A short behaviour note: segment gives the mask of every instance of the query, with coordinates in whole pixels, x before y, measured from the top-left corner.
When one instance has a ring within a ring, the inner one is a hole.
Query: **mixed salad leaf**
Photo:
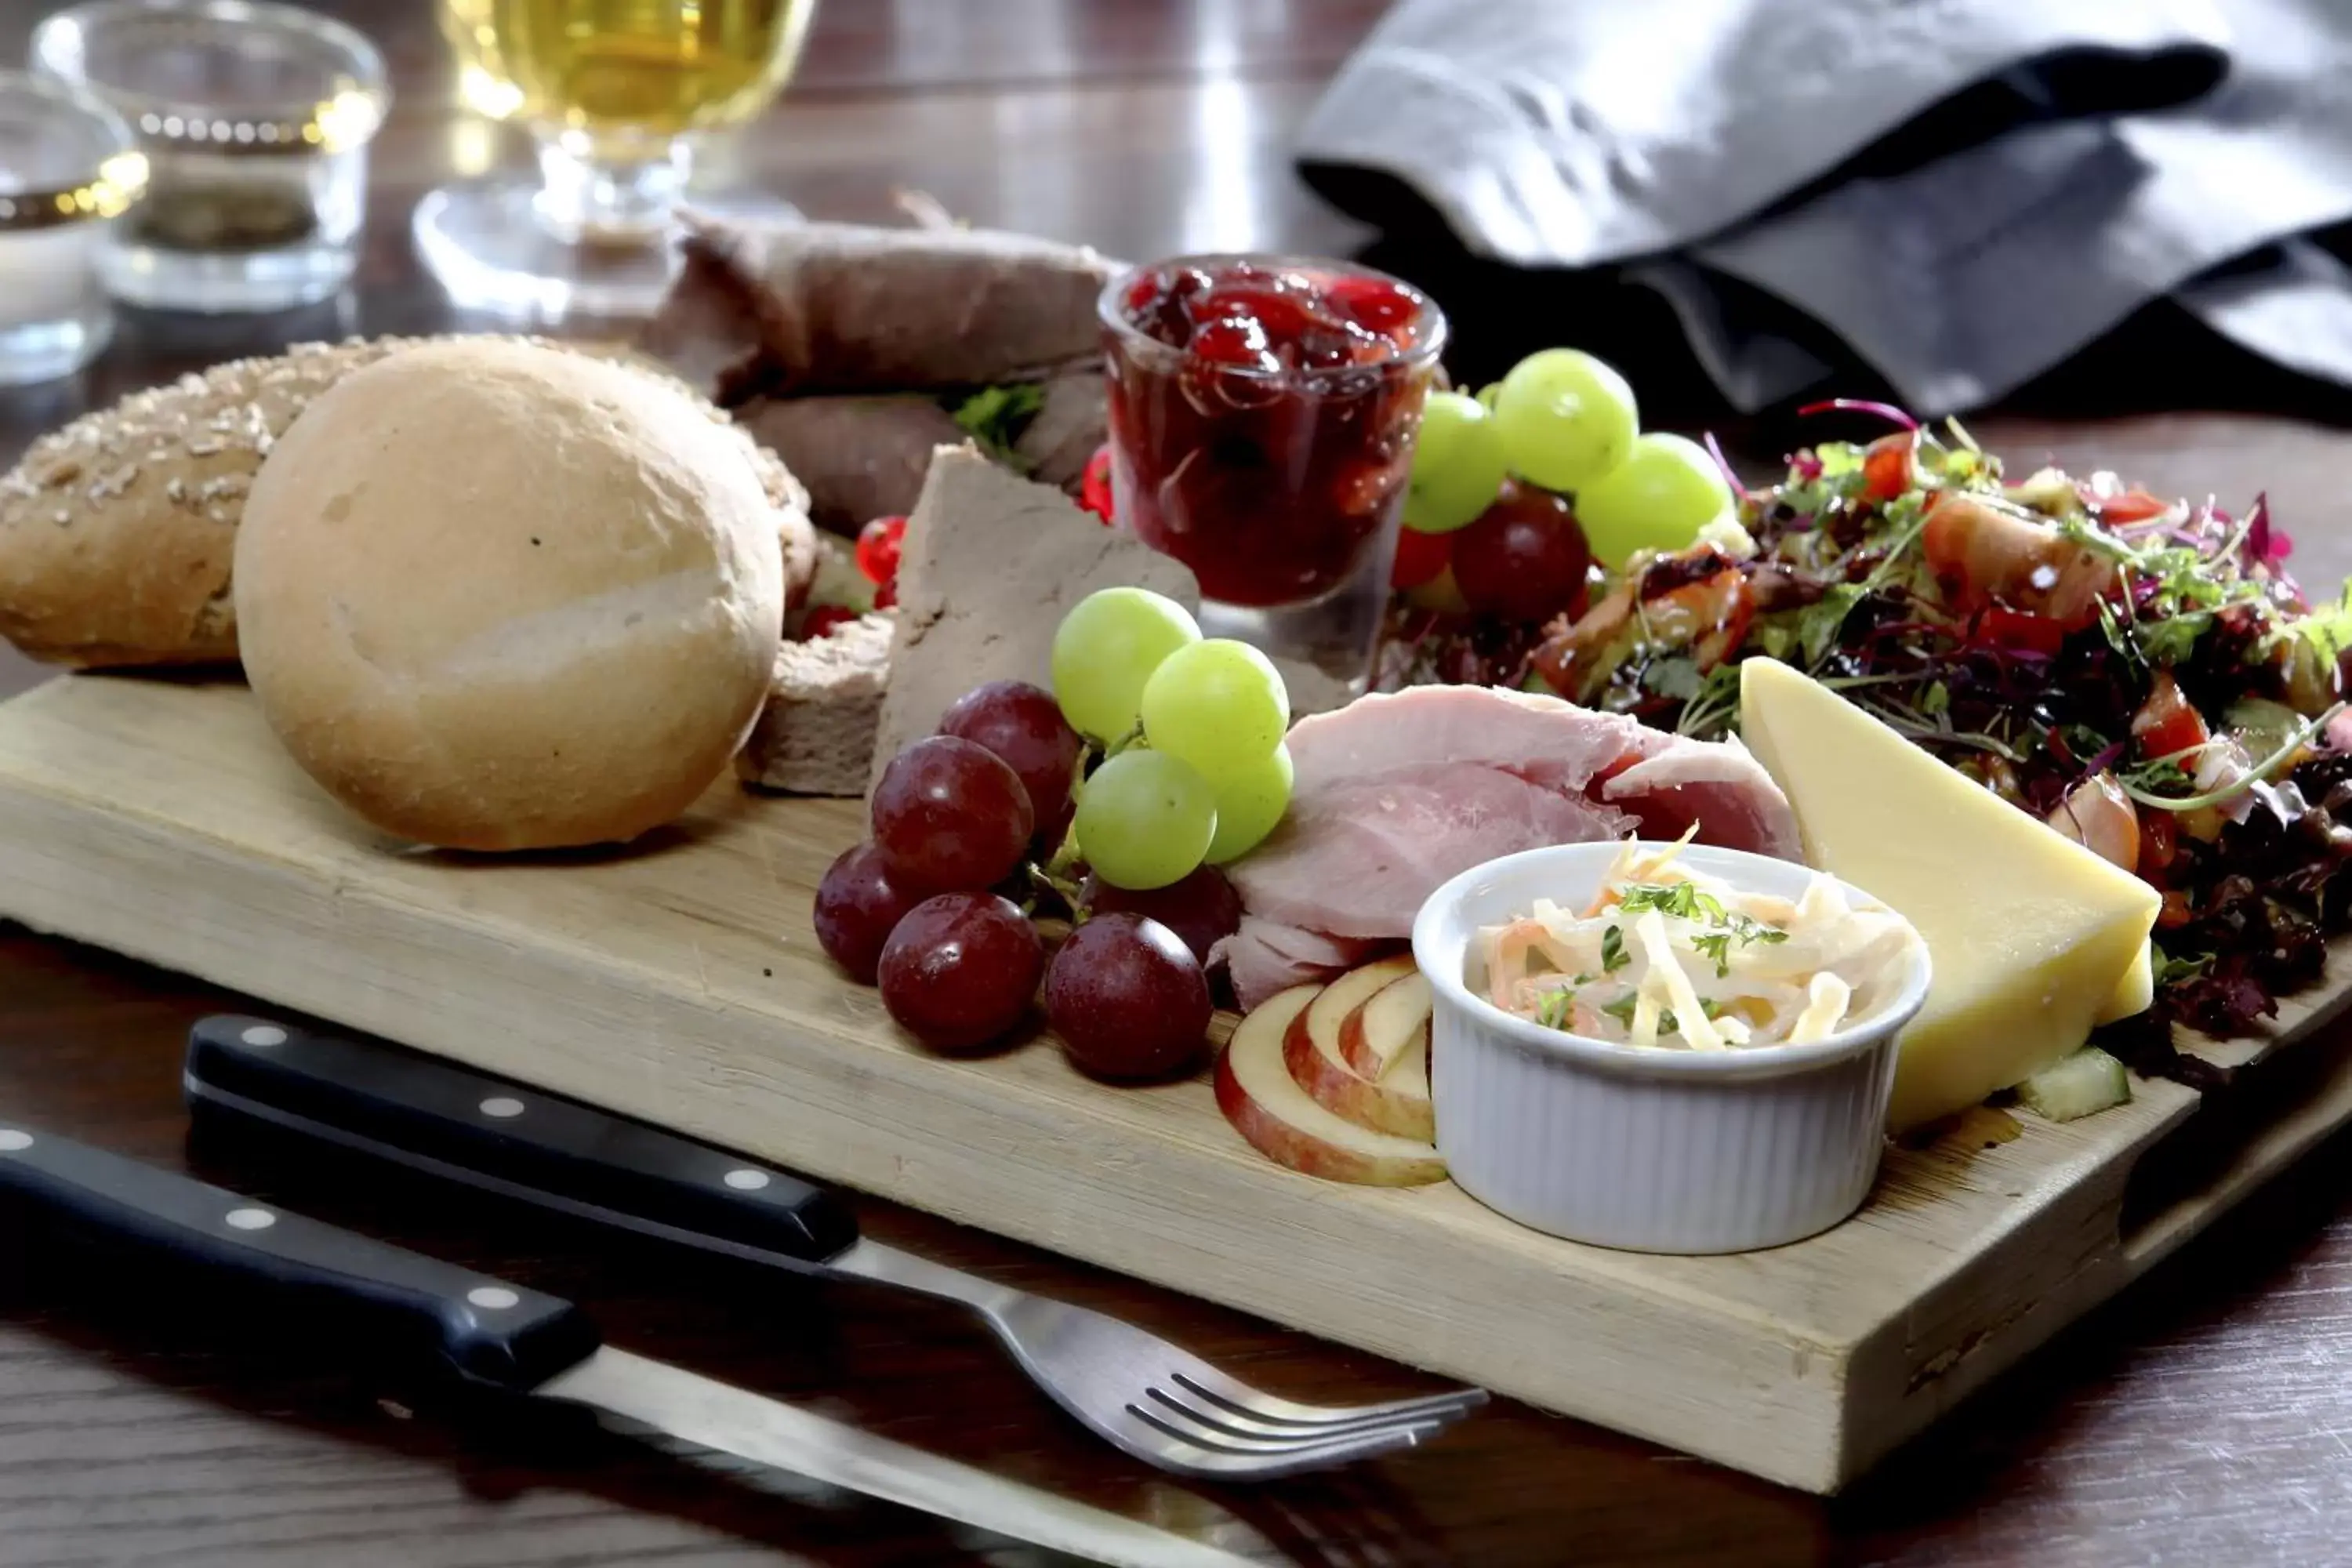
[[[1539,626],[1430,614],[1402,601],[1391,617],[1381,684],[1444,680],[1525,685],[1704,739],[1737,732],[1739,661],[1763,656],[1797,665],[1995,792],[2160,889],[2157,1007],[2114,1028],[2113,1047],[2160,1068],[2175,1021],[2218,1036],[2246,1032],[2286,993],[2318,978],[2326,935],[2352,906],[2352,718],[2337,723],[2352,647],[2352,587],[2314,605],[2286,567],[2293,543],[2259,495],[2242,513],[2206,501],[2166,500],[2102,472],[2080,479],[2049,467],[2013,479],[1954,422],[1931,431],[1895,410],[1865,405],[1898,427],[1867,445],[1826,441],[1792,454],[1778,483],[1738,490],[1736,510],[1681,551],[1635,552],[1621,572],[1596,576],[1588,603]]]

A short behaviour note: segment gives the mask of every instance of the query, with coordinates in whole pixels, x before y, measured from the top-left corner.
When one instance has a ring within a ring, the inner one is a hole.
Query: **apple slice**
[[[1423,1184],[1444,1179],[1444,1167],[1432,1144],[1359,1127],[1317,1103],[1292,1078],[1284,1061],[1284,1043],[1292,1025],[1315,996],[1316,987],[1301,985],[1276,994],[1244,1018],[1219,1060],[1213,1087],[1220,1110],[1244,1139],[1276,1163],[1306,1174],[1352,1184],[1393,1186]]]
[[[1434,1138],[1427,1066],[1428,1024],[1424,1022],[1393,1061],[1389,1074],[1377,1082],[1355,1071],[1342,1056],[1343,1023],[1360,1015],[1361,1005],[1343,1015],[1324,1004],[1337,994],[1343,1005],[1349,976],[1332,984],[1291,1023],[1285,1039],[1285,1063],[1295,1081],[1318,1103],[1346,1120],[1370,1130],[1427,1142]]]
[[[1345,1021],[1391,985],[1418,973],[1411,955],[1398,954],[1344,973],[1329,983],[1312,1001],[1300,1026],[1318,1027],[1331,1036],[1339,1046],[1342,1061],[1353,1068],[1345,1048]],[[1357,1068],[1358,1076],[1370,1079],[1380,1075]]]
[[[1345,1017],[1339,1035],[1342,1058],[1360,1076],[1378,1081],[1384,1078],[1416,1035],[1426,1036],[1433,1009],[1433,994],[1428,980],[1415,970],[1389,983]]]

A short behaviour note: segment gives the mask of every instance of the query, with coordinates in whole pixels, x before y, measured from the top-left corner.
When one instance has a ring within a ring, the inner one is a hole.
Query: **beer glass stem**
[[[686,187],[691,166],[691,146],[685,138],[674,138],[640,159],[623,160],[595,155],[566,144],[563,136],[541,140],[538,156],[543,183],[532,203],[538,220],[562,243],[645,242],[663,234]]]

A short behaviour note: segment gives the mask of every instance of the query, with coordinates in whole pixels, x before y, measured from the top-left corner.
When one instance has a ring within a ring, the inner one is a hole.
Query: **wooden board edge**
[[[1674,1292],[1646,1293],[1604,1274],[1554,1273],[1530,1293],[1524,1261],[1486,1247],[1443,1244],[1398,1266],[1359,1302],[1306,1287],[1363,1271],[1313,1224],[1318,1208],[1354,1195],[1275,1171],[1237,1148],[1230,1192],[1199,1182],[1199,1166],[1106,1141],[1114,1124],[1009,1128],[1047,1152],[1053,1178],[1022,1183],[945,1155],[958,1142],[945,1120],[879,1129],[860,1115],[860,1064],[782,1059],[772,1049],[775,1020],[703,996],[628,997],[581,962],[481,941],[508,985],[530,992],[533,1005],[519,1009],[446,981],[456,958],[436,945],[486,934],[448,930],[446,916],[310,879],[299,867],[258,858],[0,775],[0,910],[38,931],[85,942],[592,1102],[666,1121],[681,1131],[1447,1375],[1811,1491],[1836,1484],[1850,1346],[1819,1342]],[[1188,1236],[1160,1195],[1173,1181],[1232,1227],[1265,1226],[1268,1176],[1297,1197],[1267,1242],[1285,1268],[1235,1268],[1218,1225]],[[663,1041],[690,1015],[699,1037],[735,1047],[723,1092],[689,1098],[657,1086],[721,1072],[691,1048],[655,1044],[659,1062],[622,1060],[626,1041]],[[324,929],[349,945],[355,967],[337,974],[289,959]],[[1366,1204],[1361,1225],[1419,1243],[1390,1208]],[[1446,1310],[1434,1310],[1417,1288],[1432,1277],[1449,1281]],[[1094,1173],[1083,1202],[1065,1178],[1073,1161]],[[954,1095],[940,1092],[934,1117],[952,1114]],[[527,1071],[511,1054],[519,1044],[532,1053]],[[157,921],[159,900],[184,918]]]
[[[1943,1342],[1935,1357],[1923,1363],[1917,1319],[1937,1306],[1932,1299],[1856,1347],[1843,1427],[1847,1442],[1833,1489],[1841,1489],[2086,1313],[2128,1287],[2315,1146],[2352,1123],[2352,1041],[2319,1037],[2288,1042],[2301,1049],[2268,1049],[2249,1062],[2231,1086],[2207,1098],[2164,1080],[2137,1082],[2137,1093],[2168,1092],[2181,1099],[2183,1112],[2092,1194],[2026,1245],[1982,1260],[1987,1268],[2021,1256],[2045,1259],[2040,1279],[2027,1281],[2022,1308],[1983,1330]],[[1965,1291],[1977,1284],[1966,1269],[1948,1288]],[[1891,1404],[1882,1396],[1888,1386],[1901,1391]]]

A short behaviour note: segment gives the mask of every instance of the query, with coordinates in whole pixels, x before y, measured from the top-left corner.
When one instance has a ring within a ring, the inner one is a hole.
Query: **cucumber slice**
[[[2117,1058],[2097,1047],[2088,1046],[2022,1081],[2015,1090],[2021,1102],[2042,1118],[2055,1122],[2069,1121],[2128,1102],[2131,1097],[2126,1070]]]

